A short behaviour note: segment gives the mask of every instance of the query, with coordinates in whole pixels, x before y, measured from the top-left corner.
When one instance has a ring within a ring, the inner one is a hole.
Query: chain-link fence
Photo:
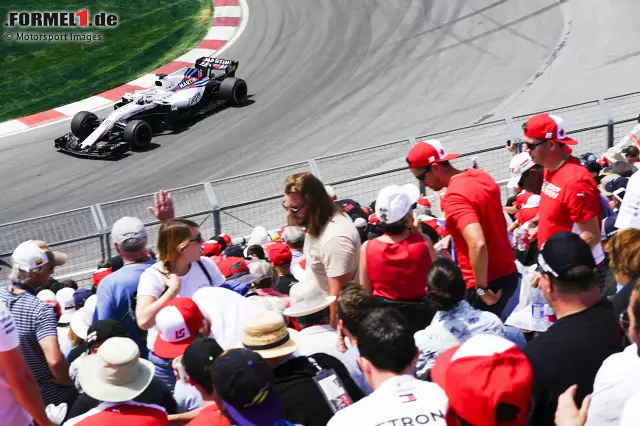
[[[521,125],[534,114],[527,114],[437,133],[433,133],[278,167],[244,174],[171,190],[177,216],[190,219],[199,224],[203,237],[208,238],[221,232],[237,237],[249,235],[254,227],[259,225],[269,229],[278,229],[286,224],[286,215],[281,205],[284,180],[289,175],[301,172],[311,172],[333,187],[339,198],[351,198],[363,204],[368,204],[375,199],[379,190],[389,184],[417,183],[406,168],[405,155],[418,139],[439,139],[445,146],[466,146],[470,148],[452,163],[460,169],[471,167],[475,162],[500,182],[503,201],[511,195],[505,184],[509,174],[508,167],[511,156],[504,146],[507,139],[519,144],[522,139]],[[0,260],[10,263],[11,252],[22,241],[33,239],[45,240],[50,247],[69,254],[69,262],[56,270],[56,278],[73,278],[82,285],[88,285],[97,264],[113,256],[110,229],[116,220],[125,216],[139,217],[147,226],[150,248],[155,250],[159,223],[147,208],[153,205],[153,193],[130,198],[108,202],[69,211],[0,225]],[[563,117],[572,137],[580,142],[574,149],[574,155],[590,152],[599,155],[628,133],[640,111],[640,92],[548,110]],[[0,272],[0,280],[5,281],[10,270],[4,266]]]

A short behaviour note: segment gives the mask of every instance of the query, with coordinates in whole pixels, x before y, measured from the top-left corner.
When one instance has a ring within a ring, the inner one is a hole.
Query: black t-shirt
[[[306,426],[325,426],[333,416],[333,412],[326,402],[322,393],[312,378],[318,373],[317,368],[309,361],[307,357],[301,356],[285,362],[274,369],[275,379],[275,388],[279,395],[283,406],[283,419]],[[334,369],[352,400],[356,402],[363,398],[362,392],[352,379],[345,367],[338,359],[326,354],[319,353],[312,356],[322,369]]]
[[[607,299],[603,299],[589,309],[561,318],[544,333],[536,337],[525,346],[523,351],[530,361],[534,375],[534,410],[530,424],[538,426],[554,425],[554,419],[558,398],[570,385],[577,384],[576,400],[579,407],[586,395],[592,393],[595,377],[604,360],[611,355],[622,350],[621,337],[622,333],[617,319],[614,314],[612,305]]]
[[[290,289],[297,282],[295,278],[292,274],[288,274],[279,277],[277,283],[275,287],[278,292],[285,295],[289,295]]]
[[[149,387],[140,395],[134,399],[134,401],[147,404],[153,404],[161,406],[166,410],[168,415],[177,414],[177,403],[173,397],[172,393],[164,382],[154,376]],[[76,400],[66,417],[68,419],[83,415],[100,404],[100,402],[83,392]]]

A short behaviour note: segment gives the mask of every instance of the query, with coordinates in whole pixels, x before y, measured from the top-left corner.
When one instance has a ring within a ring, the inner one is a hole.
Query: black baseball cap
[[[105,319],[94,323],[88,330],[86,342],[91,346],[103,343],[110,338],[115,337],[128,337],[127,329],[118,321],[111,319]]]
[[[227,412],[232,416],[238,426],[269,426],[282,417],[282,406],[278,396],[273,386],[274,376],[269,364],[258,353],[245,349],[232,349],[225,352],[214,361],[212,372],[212,383],[217,394],[224,401]]]
[[[589,246],[579,235],[571,232],[559,232],[550,237],[544,244],[538,256],[538,266],[543,272],[561,280],[568,280],[567,274],[575,267],[587,267],[594,270],[596,266],[593,255]]]
[[[190,378],[196,383],[210,394],[213,394],[213,388],[211,374],[213,361],[223,353],[223,349],[219,345],[216,340],[208,338],[196,338],[186,349],[183,355],[182,364]]]

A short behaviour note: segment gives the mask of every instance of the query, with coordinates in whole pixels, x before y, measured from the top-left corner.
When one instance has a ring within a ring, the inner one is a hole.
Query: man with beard
[[[314,279],[323,290],[333,296],[338,296],[343,284],[357,278],[359,263],[359,256],[361,243],[359,234],[351,218],[340,210],[327,193],[322,182],[310,173],[299,173],[288,177],[285,182],[283,207],[287,210],[288,221],[290,225],[305,227],[307,234],[303,250],[306,261],[306,272],[310,278]],[[337,326],[337,313],[335,303],[330,306],[330,317],[332,328]]]

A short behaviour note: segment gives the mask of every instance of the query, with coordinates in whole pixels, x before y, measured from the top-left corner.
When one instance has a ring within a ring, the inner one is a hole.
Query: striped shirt
[[[18,330],[21,351],[28,366],[37,383],[45,404],[58,404],[68,401],[74,394],[76,390],[72,387],[63,386],[52,383],[43,383],[42,380],[53,379],[54,377],[49,367],[39,341],[50,336],[57,336],[57,321],[55,313],[52,307],[26,291],[18,294],[14,294],[8,290],[10,283],[0,290],[0,299],[5,302],[11,312]]]

